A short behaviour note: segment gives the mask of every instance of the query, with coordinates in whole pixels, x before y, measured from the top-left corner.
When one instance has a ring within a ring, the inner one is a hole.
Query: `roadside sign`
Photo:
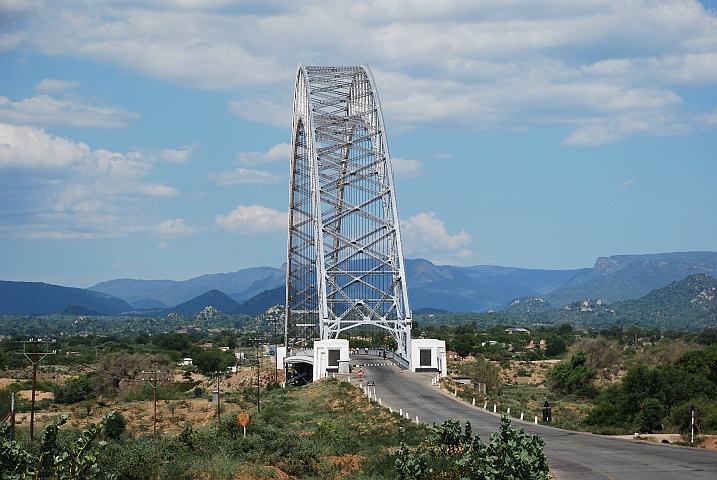
[[[373,381],[368,381],[367,386],[371,387],[375,387],[375,382]]]
[[[250,422],[250,415],[245,411],[241,411],[238,415],[237,419],[240,426],[246,427]]]
[[[358,370],[357,374],[360,378],[361,377],[364,375],[364,372],[361,368],[360,370]]]

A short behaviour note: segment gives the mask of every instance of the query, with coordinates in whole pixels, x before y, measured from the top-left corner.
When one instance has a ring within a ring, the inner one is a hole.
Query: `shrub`
[[[580,351],[571,357],[571,361],[564,361],[558,364],[548,372],[548,379],[552,389],[565,393],[577,393],[587,387],[592,379],[596,374],[595,370],[588,368],[586,364],[587,360],[585,352]],[[585,390],[584,392],[589,394],[585,396],[594,396],[595,391]]]
[[[418,447],[415,451],[411,451],[403,441],[400,449],[395,455],[394,466],[397,478],[407,480],[458,478],[501,478],[519,480],[547,480],[549,471],[546,457],[543,451],[544,441],[537,435],[526,436],[522,428],[512,429],[508,415],[502,415],[500,432],[491,435],[488,444],[483,443],[479,437],[471,437],[470,423],[466,423],[465,430],[461,432],[460,422],[445,421],[441,427],[437,427],[432,438]]]

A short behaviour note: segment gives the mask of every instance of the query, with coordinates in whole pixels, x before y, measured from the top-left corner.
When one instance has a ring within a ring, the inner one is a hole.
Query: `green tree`
[[[224,352],[221,349],[214,347],[203,350],[199,348],[193,350],[192,353],[193,364],[197,366],[199,372],[205,375],[218,371],[221,372],[225,371],[230,367],[236,364],[236,358],[231,350]]]
[[[119,439],[126,430],[127,423],[125,418],[120,412],[116,412],[112,417],[107,419],[104,428],[106,437],[110,439]]]
[[[546,346],[545,355],[548,357],[554,357],[559,355],[563,353],[567,350],[567,344],[563,337],[556,335],[550,335],[546,340],[547,345]]]
[[[591,396],[593,392],[587,388],[597,372],[586,365],[587,359],[585,352],[579,351],[568,361],[563,361],[551,369],[548,373],[548,379],[550,383],[551,389],[564,393]]]

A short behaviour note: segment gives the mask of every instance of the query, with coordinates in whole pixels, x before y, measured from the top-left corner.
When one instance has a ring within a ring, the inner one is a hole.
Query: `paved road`
[[[527,433],[538,433],[545,441],[545,451],[552,471],[559,480],[597,479],[630,480],[717,479],[717,452],[699,449],[612,438],[577,432],[571,432],[518,420],[512,420],[513,427],[523,427]],[[361,380],[364,386],[370,380],[375,382],[376,396],[381,399],[383,405],[397,411],[401,408],[413,421],[417,415],[421,423],[438,424],[447,419],[471,421],[473,434],[478,435],[487,442],[490,434],[498,430],[500,423],[500,416],[461,401],[431,386],[432,373],[411,374],[372,356],[359,355],[352,357],[352,364],[376,365],[362,367],[365,374]],[[351,381],[356,384],[358,378],[355,369]]]

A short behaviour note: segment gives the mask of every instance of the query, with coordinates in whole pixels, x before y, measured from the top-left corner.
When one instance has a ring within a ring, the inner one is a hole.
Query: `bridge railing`
[[[391,359],[400,367],[405,369],[409,369],[409,364],[408,360],[395,352],[386,350],[386,357]],[[384,353],[384,349],[370,348],[368,350],[368,354],[377,356],[382,357]],[[359,353],[366,350],[358,349]]]

